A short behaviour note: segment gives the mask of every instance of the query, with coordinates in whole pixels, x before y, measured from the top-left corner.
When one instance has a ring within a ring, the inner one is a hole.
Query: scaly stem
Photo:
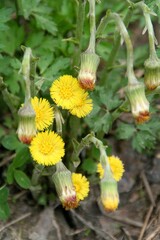
[[[132,43],[129,36],[128,32],[122,20],[118,14],[116,13],[112,13],[111,12],[110,17],[114,19],[124,40],[126,44],[127,52],[127,69],[128,83],[131,84],[136,84],[137,82],[137,80],[134,73],[133,66],[133,48]]]
[[[155,36],[153,27],[150,15],[151,11],[148,7],[144,2],[139,2],[141,3],[137,3],[136,5],[141,7],[145,18],[146,24],[146,26],[148,30],[149,47],[150,53],[150,58],[154,58],[153,59],[156,57],[157,59],[157,56],[155,46]]]
[[[22,70],[23,77],[25,81],[26,86],[25,91],[25,102],[26,104],[29,100],[30,102],[31,97],[31,93],[30,86],[31,86],[30,79],[30,72],[31,68],[30,70],[31,53],[31,49],[29,48],[25,48],[25,51],[22,63],[22,67],[21,72]]]
[[[95,53],[95,38],[96,30],[95,15],[95,0],[89,0],[89,4],[90,10],[89,8],[90,22],[90,37],[88,49],[86,51],[91,53]]]

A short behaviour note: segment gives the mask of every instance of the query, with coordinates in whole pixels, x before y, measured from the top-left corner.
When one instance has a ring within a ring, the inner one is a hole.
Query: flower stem
[[[111,12],[110,17],[114,19],[124,40],[126,45],[127,51],[127,69],[128,83],[131,84],[136,84],[137,82],[137,80],[134,73],[133,68],[133,48],[132,43],[129,36],[128,32],[122,20],[118,14],[116,13],[112,13]]]
[[[134,5],[140,6],[143,12],[145,18],[146,24],[146,26],[148,30],[149,47],[150,53],[150,58],[154,58],[153,59],[156,57],[157,59],[157,56],[155,46],[155,36],[153,27],[150,15],[151,15],[151,11],[148,7],[144,2],[141,2]]]
[[[76,31],[75,36],[78,47],[78,49],[76,45],[75,53],[73,59],[73,66],[75,66],[79,65],[80,56],[82,47],[82,37],[84,22],[85,16],[85,12],[86,0],[82,1],[84,0],[79,0],[77,1],[78,3],[78,11],[77,16]]]
[[[89,8],[90,22],[90,36],[89,45],[86,51],[86,52],[95,53],[95,38],[96,30],[95,15],[95,0],[89,0],[89,6],[90,10]]]

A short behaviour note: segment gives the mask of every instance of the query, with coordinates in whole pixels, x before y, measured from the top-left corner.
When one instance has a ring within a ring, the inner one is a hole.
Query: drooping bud
[[[79,82],[82,87],[83,88],[87,90],[93,90],[96,80],[96,74],[97,70],[100,60],[99,56],[97,54],[88,52],[85,52],[81,54],[81,62],[80,71],[78,77]]]
[[[159,86],[160,86],[160,59],[157,58],[159,57],[150,57],[150,58],[146,60],[144,64],[145,68],[145,70],[144,81],[146,86],[149,90],[153,90]]]
[[[126,94],[130,102],[132,114],[135,119],[137,123],[142,123],[148,120],[149,120],[150,116],[149,111],[149,103],[145,95],[145,88],[143,83],[138,82],[134,84],[129,84],[126,88]]]
[[[76,192],[72,182],[72,175],[71,173],[65,166],[62,162],[58,162],[56,166],[57,169],[55,173],[52,178],[54,178],[53,179],[57,193],[62,204],[65,209],[68,210],[74,208],[76,208],[78,205],[78,201],[76,196]]]
[[[101,193],[101,200],[104,207],[106,211],[111,212],[116,210],[118,206],[119,202],[119,196],[117,187],[117,183],[112,176],[107,176],[103,178],[100,183]]]
[[[29,102],[27,103],[26,103],[20,108],[18,112],[19,118],[19,123],[17,131],[18,137],[20,141],[26,144],[30,144],[30,143],[35,135],[36,135],[36,130],[35,117],[35,113],[32,107],[30,102]]]

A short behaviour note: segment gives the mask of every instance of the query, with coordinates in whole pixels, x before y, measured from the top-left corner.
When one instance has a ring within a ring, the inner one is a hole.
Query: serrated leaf
[[[8,188],[4,186],[0,188],[0,205],[6,202],[8,198],[9,192]]]
[[[26,146],[24,146],[24,147],[20,149],[17,153],[15,158],[13,159],[13,163],[12,163],[14,168],[18,168],[22,166],[30,160],[30,156],[28,147]]]
[[[3,146],[4,147],[9,150],[15,150],[22,147],[23,145],[23,144],[19,142],[18,137],[17,139],[16,135],[8,135],[3,138],[1,143]]]
[[[20,170],[14,170],[14,177],[16,181],[19,186],[25,189],[29,189],[31,186],[31,182],[29,178],[25,173]]]
[[[54,22],[49,16],[45,15],[41,16],[43,15],[39,15],[34,13],[35,14],[33,14],[36,20],[37,24],[38,27],[42,29],[47,31],[53,35],[55,35],[57,32],[57,28],[55,23]]]
[[[21,14],[25,17],[23,18],[28,19],[31,14],[35,9],[41,0],[33,0],[35,1],[31,0],[18,0],[19,10],[20,8]]]
[[[134,149],[141,153],[141,151],[142,153],[144,149],[145,151],[146,152],[154,149],[156,145],[156,138],[148,132],[146,131],[139,131],[141,132],[137,132],[137,133],[134,137],[132,141],[132,145]]]
[[[17,23],[12,21],[8,26],[9,26],[9,29],[2,34],[0,34],[0,42],[4,43],[3,44],[3,48],[1,48],[1,51],[3,51],[11,56],[13,56],[16,49],[20,46],[24,39],[24,31],[23,27],[18,26]]]
[[[134,126],[130,124],[122,123],[120,123],[116,131],[116,136],[118,139],[122,139],[125,140],[123,139],[128,139],[132,137],[136,130]]]
[[[49,53],[45,52],[47,53],[43,56],[41,56],[38,62],[38,65],[40,69],[40,70],[41,75],[48,67],[52,62],[54,57],[53,54],[54,53],[48,52]]]

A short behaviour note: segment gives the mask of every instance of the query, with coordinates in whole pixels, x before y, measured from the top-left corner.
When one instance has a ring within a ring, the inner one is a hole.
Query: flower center
[[[45,155],[47,155],[51,154],[54,150],[53,144],[50,142],[46,142],[45,138],[42,143],[41,141],[40,148],[40,152]]]
[[[67,99],[71,98],[73,96],[73,92],[70,86],[62,86],[60,90],[60,94],[62,98]]]

